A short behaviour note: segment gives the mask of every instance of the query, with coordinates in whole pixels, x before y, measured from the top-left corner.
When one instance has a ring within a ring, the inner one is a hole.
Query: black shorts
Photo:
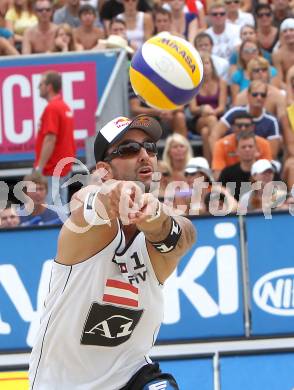
[[[162,373],[157,362],[152,364],[148,364],[144,366],[135,374],[133,376],[128,382],[121,390],[148,390],[150,384],[152,389],[157,388],[169,390],[180,390],[174,378],[171,374],[166,373]]]

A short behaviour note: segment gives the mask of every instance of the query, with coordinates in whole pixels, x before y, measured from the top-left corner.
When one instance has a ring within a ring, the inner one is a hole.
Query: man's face
[[[262,182],[263,186],[264,185],[273,181],[274,175],[274,174],[273,170],[269,169],[267,169],[267,170],[261,173],[255,174],[254,177],[255,180],[258,181]]]
[[[40,22],[46,22],[50,21],[52,16],[52,12],[53,12],[51,3],[47,0],[37,0],[37,2],[35,4],[35,10],[37,17]]]
[[[211,23],[213,27],[223,27],[225,26],[226,18],[226,12],[225,8],[221,7],[217,7],[219,8],[213,8],[210,12],[210,17]]]
[[[115,22],[111,25],[110,30],[110,35],[116,35],[120,36],[125,39],[126,39],[126,28],[124,24],[117,22]]]
[[[294,29],[290,28],[289,29],[285,29],[282,33],[283,38],[286,44],[294,44]]]
[[[155,172],[157,167],[157,157],[153,154],[148,154],[144,147],[141,147],[138,153],[124,157],[120,156],[111,160],[109,163],[112,169],[113,178],[119,180],[134,181],[138,181],[143,183],[147,189],[149,189],[152,179],[153,172]],[[107,151],[106,155],[108,155],[112,152],[117,149],[119,145],[124,145],[130,142],[136,142],[143,143],[144,141],[153,142],[142,130],[133,129],[128,131],[120,140]]]
[[[288,8],[289,6],[289,0],[273,0],[274,10],[284,10]]]
[[[225,0],[225,4],[227,12],[229,12],[238,11],[240,7],[240,1],[238,0]]]
[[[81,22],[83,26],[87,27],[91,27],[94,24],[96,17],[92,12],[83,12],[80,17]]]
[[[67,4],[70,6],[77,7],[79,7],[80,3],[80,0],[67,0]]]
[[[248,99],[249,107],[252,108],[257,108],[261,109],[264,107],[266,96],[267,98],[267,89],[266,85],[260,85],[252,87],[250,93],[248,90]]]
[[[31,183],[33,184],[28,184],[26,193],[28,197],[30,197],[35,205],[40,205],[46,203],[47,189],[45,185],[43,184],[37,184]]]
[[[250,162],[255,160],[256,150],[256,146],[254,138],[252,138],[254,137],[246,139],[242,139],[238,142],[237,153],[239,157],[241,162]]]
[[[18,216],[13,208],[7,208],[9,209],[2,210],[0,213],[0,227],[3,228],[8,228],[18,226],[20,222],[19,216]]]
[[[210,53],[211,55],[212,49],[212,45],[209,39],[210,38],[205,37],[197,40],[196,44],[196,48],[198,51]]]
[[[170,31],[171,29],[171,20],[169,16],[170,15],[164,14],[159,13],[155,15],[155,26],[158,33],[165,31]]]
[[[39,91],[40,97],[46,99],[48,98],[48,94],[49,90],[48,91],[48,86],[45,81],[45,76],[42,76],[39,84]]]
[[[233,132],[236,134],[240,133],[242,131],[253,131],[254,127],[252,120],[249,118],[236,118],[232,126]]]

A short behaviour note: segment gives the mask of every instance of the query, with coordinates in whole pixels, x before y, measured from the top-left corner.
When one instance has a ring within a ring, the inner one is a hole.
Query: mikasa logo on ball
[[[184,59],[190,68],[193,74],[196,68],[195,64],[193,64],[193,59],[187,54],[185,50],[176,43],[173,41],[167,38],[162,38],[161,37],[160,42],[167,45],[177,51]]]

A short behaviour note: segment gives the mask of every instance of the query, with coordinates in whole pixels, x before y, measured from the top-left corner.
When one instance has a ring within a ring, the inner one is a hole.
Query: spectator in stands
[[[288,71],[287,73],[286,82],[287,103],[287,105],[290,105],[294,103],[294,64]],[[294,130],[294,127],[293,128]]]
[[[213,186],[211,191],[206,195],[204,201],[205,209],[205,213],[214,216],[223,216],[237,212],[238,204],[236,200],[226,188],[221,186]]]
[[[182,196],[182,204],[185,204],[188,208],[186,213],[190,215],[197,215],[202,214],[206,212],[205,202],[205,198],[207,194],[211,191],[211,185],[214,180],[208,162],[205,158],[201,157],[196,157],[190,159],[187,164],[184,171],[186,182],[188,183],[190,190],[185,196]]]
[[[240,6],[241,4],[241,0],[225,0],[225,4],[227,15],[227,20],[233,24],[243,27],[245,25],[250,25],[254,26],[255,22],[253,17],[251,13],[246,12],[242,11]]]
[[[157,34],[161,32],[171,32],[172,28],[172,21],[171,12],[163,7],[155,8],[153,14],[154,30],[154,34]]]
[[[250,83],[249,76],[247,70],[248,63],[254,58],[256,58],[262,54],[256,42],[248,41],[243,41],[240,47],[239,62],[239,66],[237,70],[232,74],[231,85],[231,92],[233,104],[235,104],[237,94],[248,87]],[[280,82],[277,76],[277,70],[271,66],[270,70],[271,76],[271,80],[274,85],[279,85]]]
[[[161,160],[158,160],[157,169],[158,173],[159,171],[161,175],[160,181],[159,196],[158,194],[159,199],[164,200],[165,196],[167,196],[167,194],[165,192],[168,184],[169,184],[171,177],[171,172],[167,163]]]
[[[51,22],[52,12],[53,14],[52,4],[50,0],[36,0],[34,8],[37,16],[38,24],[34,26],[27,29],[24,33],[22,47],[22,54],[31,54],[44,53],[53,50],[54,44],[55,35],[57,26]]]
[[[273,14],[273,22],[276,27],[279,28],[282,22],[287,18],[292,18],[294,17],[294,13],[290,6],[290,1],[288,0],[272,0],[271,3]]]
[[[9,201],[6,206],[3,210],[0,210],[0,228],[11,228],[19,226],[20,222],[20,219],[17,213],[15,208]]]
[[[105,1],[101,8],[100,15],[100,17],[103,23],[105,29],[108,34],[109,32],[109,25],[110,21],[118,15],[124,12],[124,6],[122,1],[118,0],[109,0]],[[138,11],[147,12],[152,11],[152,9],[147,0],[138,0],[138,5],[137,7]]]
[[[194,39],[198,31],[199,27],[196,13],[189,12],[185,12],[184,8],[185,6],[185,0],[170,0],[169,4],[171,13],[171,33],[181,36],[193,44]]]
[[[236,150],[236,154],[239,158],[239,162],[223,169],[220,174],[219,179],[223,186],[225,186],[229,183],[229,187],[230,191],[237,201],[238,199],[239,201],[240,191],[242,187],[241,195],[249,190],[245,183],[250,183],[251,173],[251,168],[256,159],[257,153],[258,155],[256,144],[255,135],[253,131],[240,131],[236,136],[237,146]]]
[[[111,20],[109,24],[109,35],[118,35],[127,40],[127,33],[126,24],[124,20],[116,18],[115,18]]]
[[[79,27],[75,29],[75,38],[77,43],[85,50],[90,50],[94,48],[97,44],[98,40],[104,38],[104,31],[100,28],[95,25],[96,16],[96,12],[95,8],[87,4],[80,7],[79,12],[79,16],[81,23]]]
[[[213,54],[217,55],[229,61],[231,55],[234,49],[240,42],[240,27],[232,24],[227,21],[226,10],[223,2],[216,2],[212,3],[209,9],[209,18],[211,25],[206,31],[211,37],[214,43],[213,48]]]
[[[222,115],[225,109],[227,98],[227,86],[226,82],[218,77],[212,60],[209,54],[205,53],[201,53],[204,69],[204,77],[203,82],[199,91],[195,98],[191,101],[189,106],[191,114],[195,117],[196,121],[194,125],[195,131],[201,135],[203,143],[203,156],[209,161],[211,161],[211,153],[209,145],[209,137],[218,120],[218,117]]]
[[[153,24],[152,16],[148,13],[144,12],[138,10],[138,0],[123,0],[124,12],[118,15],[117,14],[117,18],[124,20],[126,23],[126,28],[127,38],[131,45],[136,49],[142,46],[143,43],[152,36],[153,30],[154,29]]]
[[[288,18],[281,23],[280,30],[280,36],[281,46],[275,51],[273,53],[272,57],[274,66],[275,66],[278,72],[279,77],[282,82],[282,87],[286,90],[286,79],[287,73],[291,67],[294,63],[294,18]]]
[[[60,73],[54,72],[47,72],[42,75],[39,87],[41,97],[47,100],[48,103],[40,119],[40,127],[37,135],[36,144],[36,158],[34,166],[35,170],[40,172],[47,177],[48,183],[48,188],[47,203],[50,205],[54,204],[60,206],[59,198],[64,206],[68,201],[68,188],[65,184],[70,175],[72,163],[72,159],[75,155],[74,130],[73,114],[71,110],[63,100],[61,94],[62,81]],[[70,158],[71,162],[62,161],[66,158]]]
[[[54,42],[54,46],[52,52],[66,52],[77,51],[82,50],[82,47],[76,43],[72,27],[69,25],[65,23],[59,25],[58,26],[56,30]]]
[[[53,21],[56,24],[68,23],[70,26],[74,28],[79,27],[81,23],[80,20],[79,16],[80,0],[65,0],[65,5],[54,12]]]
[[[7,23],[8,28],[14,33],[14,40],[16,48],[21,52],[22,43],[23,37],[24,32],[27,28],[32,27],[37,24],[38,21],[33,9],[33,4],[32,0],[13,0],[12,6],[9,9],[5,16]]]
[[[0,56],[14,55],[18,55],[20,54],[12,44],[6,39],[2,37],[0,37]]]
[[[260,80],[267,84],[268,88],[264,106],[267,112],[279,118],[279,119],[285,115],[286,111],[286,99],[285,95],[281,90],[270,83],[270,66],[268,61],[264,57],[259,56],[250,60],[247,66],[247,71],[250,81]],[[248,87],[241,92],[237,96],[235,100],[235,105],[239,106],[248,104]]]
[[[213,150],[216,141],[221,137],[225,135],[226,131],[230,130],[230,128],[233,122],[235,113],[241,111],[248,112],[252,115],[255,126],[254,133],[268,140],[271,147],[273,158],[276,159],[280,146],[280,134],[279,125],[277,119],[271,115],[266,113],[264,107],[267,94],[267,85],[263,82],[257,79],[256,81],[252,81],[248,89],[248,106],[244,107],[240,106],[231,108],[220,120],[212,132],[210,139],[211,150]]]
[[[192,148],[189,142],[186,138],[179,134],[175,133],[167,138],[166,141],[163,153],[162,160],[167,163],[167,165],[171,173],[171,180],[177,181],[181,181],[185,179],[184,175],[184,171],[187,164],[189,160],[193,157],[193,153]]]
[[[255,184],[258,189],[252,188],[251,190],[243,194],[240,199],[239,204],[239,209],[242,214],[244,214],[248,211],[250,212],[254,211],[269,210],[274,207],[278,200],[277,195],[281,196],[280,195],[277,190],[272,187],[273,191],[265,192],[265,186],[273,181],[275,172],[275,168],[268,159],[260,159],[253,164],[251,168],[251,180],[252,184]],[[281,185],[281,189],[283,188]]]
[[[14,44],[14,39],[12,30],[8,28],[8,23],[5,18],[8,11],[10,5],[10,1],[6,0],[1,0],[0,5],[0,37],[7,39],[12,44]]]
[[[286,127],[288,131],[284,131],[284,164],[283,169],[282,176],[284,180],[287,184],[289,190],[292,190],[294,183],[294,104],[293,104],[287,108],[288,115],[286,118],[288,122],[288,126]]]
[[[212,167],[215,179],[217,180],[221,171],[226,167],[230,166],[239,162],[239,157],[237,153],[237,135],[241,132],[245,131],[250,132],[254,131],[255,125],[251,114],[243,110],[236,110],[231,118],[230,123],[233,133],[226,136],[218,140],[215,145],[213,152]],[[255,137],[257,152],[255,159],[263,158],[272,159],[272,154],[269,141],[261,137],[257,136]]]
[[[273,25],[273,15],[271,7],[269,4],[258,4],[255,11],[256,16],[257,30],[257,39],[261,47],[266,51],[271,54],[275,46],[279,39],[279,33],[278,28]]]
[[[213,48],[213,41],[210,35],[204,32],[200,32],[202,33],[197,34],[194,40],[194,45],[196,49],[200,52],[204,52],[210,54],[211,57],[215,68],[219,77],[228,82],[229,80],[229,64],[228,60],[218,56],[219,55],[212,54]]]
[[[160,110],[150,107],[143,102],[135,93],[132,88],[131,84],[129,82],[129,101],[131,116],[136,116],[140,114],[146,114],[156,116],[160,123],[163,128],[165,135],[171,133],[178,133],[186,137],[188,132],[186,123],[186,119],[185,114],[183,108],[179,108],[175,110],[171,111],[166,110]]]
[[[48,186],[47,179],[39,172],[34,172],[31,174],[25,176],[23,180],[26,182],[26,187],[24,188],[24,192],[27,197],[27,201],[24,205],[20,210],[20,222],[21,226],[26,226],[47,225],[58,224],[62,223],[61,220],[56,212],[46,207],[46,199],[48,190]]]

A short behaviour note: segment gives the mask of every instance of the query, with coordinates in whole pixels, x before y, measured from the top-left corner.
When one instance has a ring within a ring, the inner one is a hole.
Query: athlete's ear
[[[99,161],[96,165],[96,170],[102,169],[105,173],[106,170],[106,174],[103,174],[102,180],[103,182],[108,180],[113,179],[113,172],[110,164],[106,162],[102,161]]]

